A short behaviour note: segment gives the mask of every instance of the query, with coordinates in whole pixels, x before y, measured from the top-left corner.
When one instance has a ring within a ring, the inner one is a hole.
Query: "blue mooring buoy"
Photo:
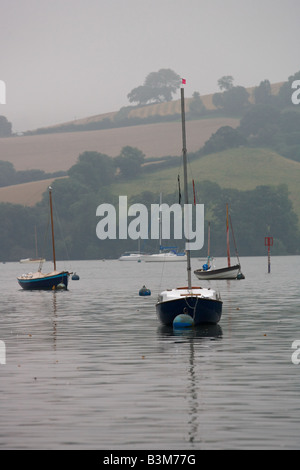
[[[79,276],[75,271],[72,277],[72,280],[79,280]]]
[[[139,295],[142,296],[150,296],[151,294],[151,293],[150,289],[146,288],[145,284],[139,291]]]
[[[194,326],[194,321],[192,317],[190,315],[186,314],[180,314],[176,316],[173,322],[173,327],[176,328],[190,328]]]

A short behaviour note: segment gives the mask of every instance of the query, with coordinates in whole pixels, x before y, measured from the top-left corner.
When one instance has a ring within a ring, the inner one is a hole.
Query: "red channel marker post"
[[[268,248],[268,273],[272,272],[271,271],[271,267],[270,254],[270,247],[273,246],[273,237],[265,237],[265,246],[269,247]]]

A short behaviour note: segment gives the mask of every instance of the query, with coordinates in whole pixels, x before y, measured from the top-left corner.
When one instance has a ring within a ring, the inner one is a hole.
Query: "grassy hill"
[[[87,150],[94,150],[114,157],[118,155],[123,147],[128,145],[139,149],[144,152],[146,158],[181,155],[181,122],[151,123],[136,126],[83,132],[70,132],[33,135],[4,138],[0,139],[0,159],[11,162],[17,171],[21,170],[38,169],[48,172],[67,170],[76,163],[79,154]],[[193,178],[197,181],[209,180],[218,183],[222,188],[251,189],[263,184],[269,185],[288,184],[290,196],[300,220],[300,194],[298,190],[300,164],[286,159],[268,149],[240,148],[207,156],[192,163]],[[136,194],[145,190],[171,192],[176,190],[177,169],[173,169],[150,173],[130,182],[113,186],[114,194]],[[200,149],[213,133],[223,126],[237,127],[240,119],[212,117],[187,122],[187,132],[188,152],[194,152]],[[0,188],[0,202],[9,202],[27,205],[33,205],[40,200],[49,182],[43,181]],[[156,115],[180,114],[180,100],[170,102],[131,108],[127,116],[145,118]],[[117,113],[108,113],[75,121],[74,123],[81,124],[107,119],[113,119]],[[200,96],[207,110],[213,110],[212,95]],[[272,85],[272,94],[277,94],[282,83]],[[247,89],[253,102],[254,87]],[[191,98],[186,98],[186,109],[188,112]]]
[[[289,187],[290,198],[294,205],[294,209],[298,216],[300,223],[300,194],[299,190],[300,172],[300,163],[285,158],[268,149],[241,147],[209,155],[192,162],[189,168],[189,177],[194,179],[197,183],[207,180],[215,182],[222,188],[231,188],[241,190],[250,190],[261,185],[272,185],[277,186],[281,184],[285,184]],[[112,189],[116,195],[129,195],[138,194],[144,191],[160,192],[171,193],[177,190],[177,182],[178,168],[172,168],[153,173],[144,175],[137,179],[126,182],[113,185]]]

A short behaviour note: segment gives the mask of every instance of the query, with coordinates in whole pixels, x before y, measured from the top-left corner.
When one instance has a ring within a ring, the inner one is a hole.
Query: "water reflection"
[[[16,287],[15,272],[19,273],[19,265],[7,263],[0,274],[5,294],[2,300],[0,320],[1,338],[7,345],[7,362],[0,367],[2,400],[0,406],[3,433],[0,437],[1,448],[36,448],[167,449],[208,449],[299,448],[299,399],[300,391],[299,368],[291,362],[292,342],[300,337],[299,296],[299,259],[277,259],[271,276],[265,273],[265,261],[257,258],[248,260],[246,281],[218,282],[223,302],[223,315],[219,325],[208,325],[182,330],[160,326],[155,314],[155,296],[144,298],[137,296],[142,280],[154,293],[159,276],[157,266],[124,266],[118,262],[105,262],[105,272],[97,262],[78,262],[76,268],[81,274],[80,283],[71,283],[69,291],[45,292],[26,292]],[[170,283],[176,282],[177,271],[170,267]],[[118,291],[112,290],[112,278],[118,287]]]
[[[174,329],[173,327],[160,325],[157,331],[159,340],[165,340],[169,341],[174,339],[173,344],[183,344],[188,347],[182,353],[182,360],[186,365],[185,369],[186,379],[186,399],[188,404],[187,411],[187,429],[186,427],[187,436],[186,440],[192,447],[201,440],[199,437],[199,431],[201,415],[201,411],[204,401],[201,380],[201,374],[197,374],[197,367],[203,358],[199,356],[199,345],[201,345],[201,339],[205,340],[203,344],[209,340],[221,339],[223,334],[222,329],[220,325],[198,325],[197,327],[181,329]]]

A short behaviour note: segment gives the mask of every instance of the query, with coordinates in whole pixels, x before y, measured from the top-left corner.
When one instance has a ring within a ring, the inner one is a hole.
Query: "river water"
[[[272,257],[271,274],[267,274],[267,257],[241,258],[244,281],[198,281],[194,277],[193,284],[219,288],[224,304],[221,322],[215,327],[202,327],[182,332],[160,326],[155,313],[155,301],[160,290],[186,284],[185,263],[146,263],[111,261],[76,261],[58,263],[58,268],[66,268],[78,272],[80,281],[70,281],[68,292],[26,292],[17,285],[16,277],[30,267],[16,263],[0,264],[0,275],[2,291],[0,310],[0,449],[184,449],[192,450],[219,449],[300,449],[300,366],[292,361],[293,342],[300,339],[300,310],[299,287],[300,257]],[[140,297],[138,293],[144,283],[152,291],[151,297]],[[193,259],[193,269],[200,267],[201,262]],[[219,259],[218,266],[222,266],[226,261]]]

